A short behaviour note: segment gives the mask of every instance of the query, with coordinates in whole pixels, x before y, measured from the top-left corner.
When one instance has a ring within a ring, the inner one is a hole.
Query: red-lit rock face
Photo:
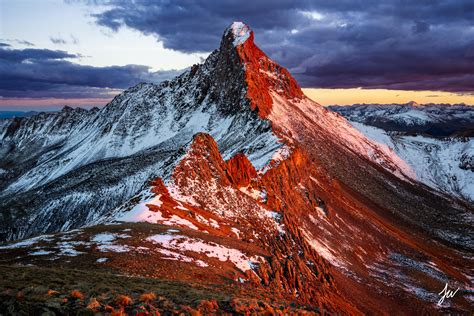
[[[297,219],[289,212],[271,212],[279,208],[273,197],[267,201],[266,197],[252,194],[252,189],[263,193],[261,185],[265,182],[244,154],[238,154],[227,161],[222,159],[216,143],[208,134],[196,134],[185,156],[176,167],[173,176],[170,193],[160,180],[153,182],[153,191],[161,196],[162,204],[158,207],[150,206],[170,217],[176,215],[193,223],[201,230],[213,235],[231,237],[251,244],[266,253],[265,262],[253,271],[247,271],[243,277],[250,280],[258,287],[266,287],[274,293],[291,294],[295,301],[315,306],[330,312],[357,313],[357,309],[351,304],[346,302],[339,294],[333,279],[332,270],[327,264],[305,240],[298,226]],[[203,225],[202,218],[212,219],[219,224],[219,229],[214,228],[210,225]],[[288,174],[280,171],[281,178],[274,184],[279,187],[279,181],[288,181]],[[295,153],[290,161],[297,164],[301,162],[299,156]],[[265,187],[273,186],[273,180],[269,180]],[[193,199],[193,204],[184,202]],[[183,212],[183,205],[188,211]],[[289,192],[283,197],[291,196]],[[182,207],[176,208],[178,204]],[[200,217],[201,221],[196,220]]]
[[[227,173],[233,184],[239,188],[244,187],[250,185],[251,180],[257,176],[257,173],[254,167],[248,159],[245,154],[239,153],[227,161]]]
[[[392,253],[423,258],[420,262],[432,261],[443,274],[462,282],[467,282],[463,275],[450,265],[462,266],[468,263],[463,258],[448,248],[424,239],[420,230],[403,226],[403,220],[390,217],[384,207],[375,204],[340,181],[329,176],[332,171],[317,163],[318,159],[306,146],[296,146],[289,157],[262,174],[254,173],[252,166],[244,154],[239,154],[225,162],[221,158],[217,145],[209,135],[198,134],[185,157],[177,167],[173,177],[173,189],[179,191],[179,196],[192,197],[197,203],[196,212],[207,217],[212,216],[220,223],[226,223],[226,228],[216,230],[216,234],[228,231],[227,236],[233,236],[229,227],[238,228],[240,235],[235,237],[268,251],[267,264],[262,264],[256,272],[257,278],[247,275],[258,286],[268,287],[275,291],[295,293],[295,300],[320,306],[329,311],[343,311],[357,314],[357,309],[365,313],[403,311],[407,313],[412,311],[429,312],[434,310],[418,297],[412,296],[376,277],[371,272],[372,266],[384,266],[388,273],[397,267],[397,263],[389,260],[388,256]],[[432,275],[418,271],[417,284],[434,292],[443,282]],[[277,234],[273,221],[257,215],[262,211],[274,211],[281,216],[282,234]],[[249,187],[265,194],[265,198],[253,195],[249,189],[242,191],[238,188]],[[375,298],[371,294],[374,290],[394,294]],[[467,309],[468,303],[462,300],[457,303]],[[226,208],[231,213],[222,214],[220,208]],[[368,183],[372,182],[371,175],[366,174]],[[330,151],[330,147],[319,148]],[[389,194],[381,190],[378,194]],[[208,232],[214,233],[204,226]],[[408,280],[406,286],[411,286]]]
[[[273,101],[270,94],[270,90],[277,91],[282,95],[289,99],[302,99],[304,95],[296,81],[291,76],[285,68],[275,63],[266,56],[254,43],[254,33],[250,30],[250,36],[244,43],[237,45],[236,49],[239,57],[245,68],[245,80],[247,84],[247,96],[251,103],[251,108],[258,111],[259,116],[266,119],[271,110]]]

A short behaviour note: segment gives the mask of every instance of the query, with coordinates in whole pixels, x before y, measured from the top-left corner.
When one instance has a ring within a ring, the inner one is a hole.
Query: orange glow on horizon
[[[358,88],[344,89],[331,89],[306,88],[302,89],[306,96],[324,106],[331,105],[348,105],[360,103],[364,103],[368,104],[372,103],[383,104],[398,103],[402,104],[414,101],[421,104],[430,103],[447,103],[451,104],[460,103],[464,103],[468,105],[474,105],[474,93],[470,94],[455,93],[435,91],[414,91],[398,90],[376,89],[362,89]],[[56,110],[61,108],[66,105],[73,106],[77,106],[89,108],[95,106],[100,107],[105,105],[113,99],[116,93],[111,93],[109,98],[94,98],[72,99],[50,98],[4,98],[0,97],[0,110],[35,110],[39,111],[46,110]]]
[[[464,103],[468,105],[474,105],[474,93],[470,94],[466,93],[456,93],[436,91],[417,91],[399,90],[377,89],[363,89],[359,88],[343,89],[328,89],[307,88],[302,89],[306,96],[324,106],[331,105],[348,105],[360,103],[376,103],[381,104],[400,103],[402,104],[414,101],[420,104],[431,103],[450,103],[448,104]]]

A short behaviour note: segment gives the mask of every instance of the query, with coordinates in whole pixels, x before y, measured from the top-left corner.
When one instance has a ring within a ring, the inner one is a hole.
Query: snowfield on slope
[[[298,102],[293,102],[282,97],[277,93],[272,91],[271,95],[273,100],[272,110],[269,119],[298,139],[304,139],[306,137],[308,130],[314,130],[318,128],[324,131],[339,143],[351,151],[376,163],[403,179],[409,179],[416,180],[417,176],[410,166],[385,144],[370,139],[351,125],[348,121],[335,113],[324,108],[317,103],[307,98],[305,98]],[[295,108],[301,111],[301,113],[296,113]]]
[[[438,139],[421,136],[410,136],[390,135],[381,129],[355,122],[350,122],[353,126],[363,133],[369,138],[379,143],[385,144],[389,147],[411,167],[415,171],[417,179],[427,185],[441,191],[453,194],[459,197],[470,201],[474,201],[474,172],[470,170],[460,168],[461,159],[463,155],[469,157],[474,157],[474,140],[470,138],[462,140],[460,139]]]
[[[230,248],[211,242],[206,242],[200,239],[192,238],[180,235],[165,235],[159,234],[148,237],[147,240],[159,245],[167,249],[180,251],[184,252],[187,251],[201,253],[211,258],[216,258],[223,262],[228,261],[232,262],[237,268],[244,272],[252,269],[259,261],[264,259],[262,257],[256,256],[249,257],[239,250]]]
[[[282,145],[271,131],[261,133],[253,131],[254,127],[250,121],[246,122],[219,114],[215,106],[211,104],[204,104],[198,108],[186,113],[179,113],[171,101],[167,98],[158,99],[154,95],[159,87],[148,83],[132,93],[128,93],[124,99],[116,102],[113,106],[123,108],[122,113],[111,122],[108,116],[106,107],[99,111],[97,115],[91,118],[89,123],[81,125],[80,132],[72,134],[64,140],[64,145],[49,159],[42,162],[27,172],[9,186],[4,192],[11,193],[27,190],[47,183],[69,172],[74,169],[92,162],[117,157],[126,157],[155,146],[169,144],[170,148],[177,148],[189,142],[196,133],[206,132],[212,135],[219,144],[230,138],[243,140],[239,146],[222,151],[226,159],[238,152],[246,149],[250,150],[248,157],[257,169],[263,168]],[[147,111],[139,116],[135,110],[145,98],[150,107],[141,110]],[[108,124],[108,132],[103,132]],[[56,141],[49,141],[54,145]],[[20,138],[19,148],[22,143]]]
[[[199,230],[194,224],[187,220],[174,215],[168,218],[163,217],[162,212],[155,210],[151,211],[147,205],[151,205],[159,207],[163,204],[160,199],[161,195],[157,195],[157,196],[150,199],[146,199],[140,202],[133,207],[130,211],[120,212],[115,218],[116,221],[131,222],[142,222],[157,223],[170,226],[176,226],[187,227],[195,230]],[[147,192],[151,195],[148,189]]]

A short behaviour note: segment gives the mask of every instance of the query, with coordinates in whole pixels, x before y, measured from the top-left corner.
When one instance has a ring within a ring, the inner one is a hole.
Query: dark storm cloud
[[[430,29],[430,24],[427,23],[423,21],[415,21],[414,24],[413,28],[412,28],[415,33],[424,33],[429,31]]]
[[[149,66],[135,65],[101,67],[85,66],[66,60],[81,57],[64,51],[43,49],[11,49],[7,47],[0,46],[0,96],[5,98],[20,97],[34,98],[39,97],[72,98],[100,97],[107,96],[111,90],[127,88],[142,81],[157,82],[167,79],[177,74],[177,71],[151,72]]]
[[[41,49],[5,49],[1,48],[0,51],[0,59],[2,63],[11,62],[39,61],[46,60],[58,60],[68,58],[75,58],[79,56],[77,55],[68,53],[64,51],[57,50]]]
[[[117,31],[120,27],[128,27],[157,37],[165,47],[188,53],[193,52],[210,51],[218,47],[222,30],[234,20],[242,20],[251,26],[255,32],[257,44],[275,60],[290,69],[303,86],[336,88],[351,87],[398,88],[417,90],[474,91],[472,76],[474,69],[474,0],[412,1],[272,1],[268,0],[248,2],[239,1],[168,1],[142,0],[131,2],[126,1],[93,1],[92,3],[106,5],[106,10],[99,14],[94,15],[98,24]]]

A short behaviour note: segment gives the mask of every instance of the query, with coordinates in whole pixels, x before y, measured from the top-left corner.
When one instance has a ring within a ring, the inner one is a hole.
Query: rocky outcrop
[[[283,295],[292,295],[294,300],[304,304],[309,304],[327,311],[351,313],[356,313],[357,309],[352,304],[345,302],[338,292],[330,266],[307,242],[300,228],[301,223],[296,217],[298,213],[275,203],[276,194],[269,190],[270,201],[266,202],[240,191],[239,188],[246,187],[252,182],[256,188],[263,184],[267,188],[279,187],[283,190],[287,190],[286,186],[281,186],[279,181],[275,183],[257,174],[247,157],[241,153],[233,157],[226,162],[222,159],[217,145],[210,135],[201,133],[195,136],[185,156],[176,167],[170,184],[171,198],[168,190],[159,179],[153,182],[153,192],[160,195],[161,204],[157,207],[149,204],[150,210],[155,209],[166,213],[171,210],[173,214],[196,223],[191,216],[187,216],[173,207],[178,204],[205,218],[211,217],[225,227],[231,227],[241,232],[239,238],[263,249],[269,254],[254,270],[246,271],[246,277],[259,287],[266,287]],[[230,229],[224,228],[215,231],[203,226],[198,227],[218,237],[226,230],[231,236]],[[281,180],[291,186],[292,179],[280,171]],[[288,201],[291,197],[291,189],[284,193],[278,195]],[[272,210],[279,210],[271,216],[264,215]],[[295,153],[291,161],[299,161],[299,156]],[[195,201],[191,205],[185,202],[190,200]],[[226,212],[222,213],[220,207],[226,208]],[[169,198],[177,200],[168,203]],[[300,205],[294,205],[295,209]]]
[[[238,188],[242,187],[246,187],[250,185],[252,179],[253,179],[257,176],[257,172],[252,164],[244,153],[239,153],[227,161],[227,173],[233,184]]]

